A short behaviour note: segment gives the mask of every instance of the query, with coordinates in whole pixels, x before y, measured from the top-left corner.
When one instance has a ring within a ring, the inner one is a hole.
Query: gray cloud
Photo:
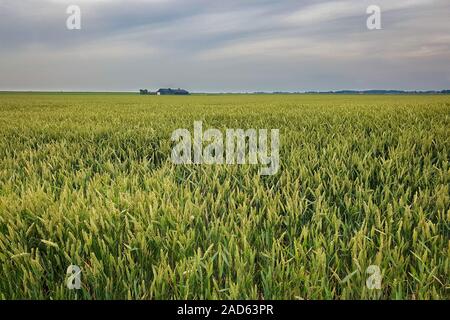
[[[198,0],[20,0],[0,0],[0,90],[135,90],[141,87],[180,86],[196,91],[308,90],[388,88],[409,89],[441,89],[450,87],[450,3],[446,0],[370,0],[314,1],[268,0],[226,1]],[[69,4],[78,4],[82,11],[82,30],[70,31],[65,28],[66,9]],[[369,31],[366,27],[366,7],[371,4],[381,5],[383,30]]]

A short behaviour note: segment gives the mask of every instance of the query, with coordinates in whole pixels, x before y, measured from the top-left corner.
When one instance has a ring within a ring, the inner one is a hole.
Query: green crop
[[[0,299],[421,299],[449,299],[450,213],[450,96],[228,95],[175,97],[95,94],[5,94],[0,94]],[[174,165],[170,160],[172,131],[179,128],[192,129],[193,121],[203,121],[204,128],[280,129],[280,171],[274,176],[258,176],[258,165]],[[71,263],[82,268],[81,290],[68,290],[66,270]],[[371,265],[379,266],[382,273],[382,290],[368,290],[366,269]]]

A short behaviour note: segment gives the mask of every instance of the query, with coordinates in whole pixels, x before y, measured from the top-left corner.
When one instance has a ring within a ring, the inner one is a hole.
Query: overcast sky
[[[49,0],[0,0],[0,90],[48,90],[129,91],[141,88],[181,87],[194,91],[263,91],[286,90],[291,91],[357,89],[450,89],[450,0],[353,0],[331,1],[290,0]],[[382,30],[368,30],[366,8],[374,3],[382,8]],[[81,30],[68,30],[66,9],[71,3],[81,7]]]

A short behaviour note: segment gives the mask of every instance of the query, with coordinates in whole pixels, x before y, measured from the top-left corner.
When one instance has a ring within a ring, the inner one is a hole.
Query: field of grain
[[[450,251],[450,96],[230,95],[174,97],[143,96],[128,94],[4,94],[0,95],[0,299],[391,299],[450,299],[449,263]],[[280,129],[280,171],[274,176],[258,176],[258,165],[175,165],[171,163],[171,132],[179,127],[192,130],[193,122],[202,120],[203,126],[225,130],[229,128]],[[66,270],[71,264],[81,266],[81,290],[68,290]],[[370,290],[366,285],[369,265],[378,265],[382,273],[381,290]]]

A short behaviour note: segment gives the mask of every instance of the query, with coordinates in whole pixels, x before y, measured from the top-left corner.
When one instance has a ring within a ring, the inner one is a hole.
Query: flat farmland
[[[450,299],[449,265],[450,249],[450,95],[241,95],[143,96],[132,94],[66,94],[0,93],[0,299]],[[204,129],[216,128],[224,132],[229,128],[280,129],[279,170],[275,175],[261,176],[256,165],[176,165],[171,160],[171,134],[176,129],[185,128],[192,132],[194,121],[202,121]],[[70,290],[67,286],[67,269],[71,264],[81,268],[81,290]],[[379,275],[379,288],[371,288],[370,282]]]

